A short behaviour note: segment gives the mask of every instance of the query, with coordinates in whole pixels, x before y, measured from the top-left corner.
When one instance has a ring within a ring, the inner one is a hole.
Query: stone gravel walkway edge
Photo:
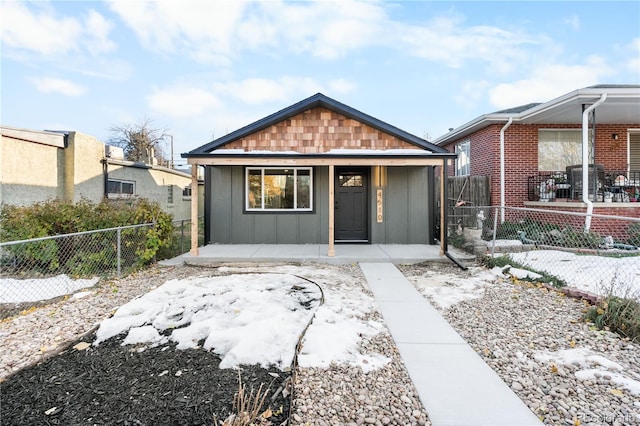
[[[392,263],[360,263],[360,267],[373,294],[402,358],[410,377],[417,389],[420,399],[428,413],[430,420],[434,426],[467,426],[486,425],[525,426],[542,424],[536,416],[460,336]]]

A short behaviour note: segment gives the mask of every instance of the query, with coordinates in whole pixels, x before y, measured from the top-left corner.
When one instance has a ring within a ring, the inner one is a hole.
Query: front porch
[[[440,245],[412,244],[335,244],[335,256],[329,256],[327,244],[220,244],[212,244],[198,248],[198,255],[186,253],[177,257],[159,262],[163,266],[181,265],[185,263],[242,262],[311,262],[341,264],[347,264],[363,262],[390,262],[396,264],[414,264],[427,261],[438,261],[449,262],[448,258],[440,254]],[[474,259],[466,253],[451,247],[449,251],[456,259],[464,260]]]

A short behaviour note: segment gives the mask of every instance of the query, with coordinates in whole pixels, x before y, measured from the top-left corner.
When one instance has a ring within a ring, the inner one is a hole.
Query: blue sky
[[[319,92],[416,135],[433,139],[483,114],[531,102],[545,102],[582,87],[603,83],[640,84],[640,1],[613,2],[486,2],[406,1],[402,2],[220,1],[1,1],[0,17],[2,43],[1,84],[1,125],[37,129],[60,129],[81,131],[108,143],[111,126],[148,120],[174,137],[175,163],[185,163],[178,155]]]

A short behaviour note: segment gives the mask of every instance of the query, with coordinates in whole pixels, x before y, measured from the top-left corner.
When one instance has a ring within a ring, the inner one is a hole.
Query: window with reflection
[[[465,176],[470,175],[470,140],[468,140],[463,142],[456,145],[455,151],[458,155],[455,165],[455,176]]]
[[[246,210],[251,211],[312,211],[312,168],[246,168]]]
[[[341,187],[363,187],[364,185],[363,178],[362,174],[339,174],[339,182]]]
[[[112,179],[109,179],[107,184],[108,198],[129,198],[134,196],[135,192],[135,181],[128,181]]]
[[[545,129],[538,132],[538,170],[543,171],[565,170],[566,166],[578,164],[582,164],[582,133],[581,129]],[[589,129],[589,152],[593,153],[592,135],[592,131]],[[589,162],[594,162],[590,157]]]

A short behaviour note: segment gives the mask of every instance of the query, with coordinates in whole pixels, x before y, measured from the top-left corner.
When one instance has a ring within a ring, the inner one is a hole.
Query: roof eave
[[[589,87],[581,89],[575,90],[550,101],[543,103],[521,112],[509,114],[497,114],[493,113],[483,115],[435,139],[432,143],[441,146],[449,144],[474,132],[490,125],[505,122],[512,118],[516,122],[523,122],[540,114],[577,99],[581,99],[595,101],[606,92],[608,98],[635,98],[640,97],[640,87]]]
[[[271,158],[281,158],[285,159],[298,158],[362,158],[382,159],[397,158],[403,159],[410,158],[452,158],[458,155],[447,151],[436,153],[426,152],[423,154],[393,154],[391,155],[382,153],[368,154],[359,154],[355,153],[341,154],[337,154],[315,153],[311,154],[267,153],[255,153],[249,152],[242,154],[222,154],[202,153],[194,154],[190,153],[186,154],[182,154],[183,158]]]

